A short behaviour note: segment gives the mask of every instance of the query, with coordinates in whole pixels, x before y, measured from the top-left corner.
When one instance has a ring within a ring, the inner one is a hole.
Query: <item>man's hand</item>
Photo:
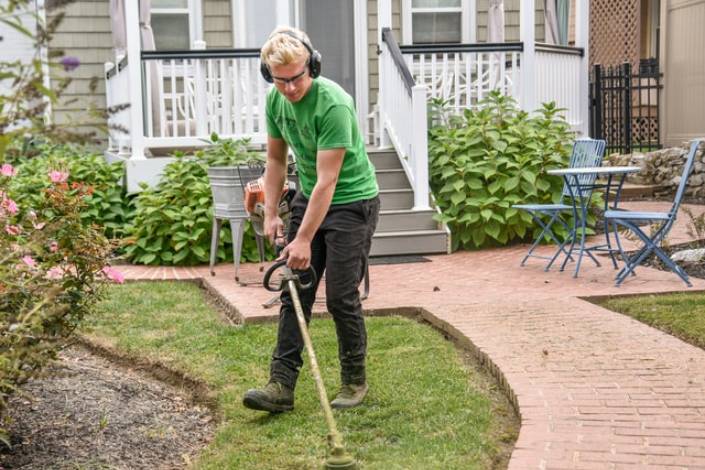
[[[311,256],[311,245],[310,241],[300,239],[298,236],[293,241],[286,246],[281,253],[279,259],[287,259],[287,266],[292,269],[297,270],[306,270],[310,266]]]
[[[282,245],[286,244],[286,240],[284,238],[284,225],[282,219],[278,215],[270,216],[265,215],[264,228],[264,235],[272,244],[277,245]]]

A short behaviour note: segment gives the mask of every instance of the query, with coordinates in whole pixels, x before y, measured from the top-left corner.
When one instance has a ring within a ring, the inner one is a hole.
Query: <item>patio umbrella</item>
[[[488,36],[487,41],[491,43],[499,43],[504,42],[505,38],[504,33],[505,20],[504,15],[504,4],[503,0],[490,0],[488,11]],[[501,82],[500,71],[500,61],[503,60],[503,53],[494,53],[489,56],[488,83],[489,89],[492,90],[496,88],[497,84]]]
[[[545,42],[548,44],[560,44],[559,26],[556,9],[556,0],[544,0],[545,37]]]
[[[110,0],[110,8],[111,26],[113,46],[116,55],[124,55],[126,50],[126,32],[125,15],[124,0]]]
[[[149,83],[149,89],[151,97],[150,104],[152,119],[152,127],[156,135],[162,135],[157,129],[160,129],[161,109],[160,110],[161,85],[162,77],[160,63],[153,60],[147,62],[149,69],[150,80]],[[155,50],[155,42],[152,28],[151,27],[151,0],[139,0],[140,35],[141,37],[142,50],[151,51]]]
[[[559,44],[564,45],[568,45],[568,32],[569,26],[570,4],[570,0],[556,0],[556,11],[558,23],[559,40]]]

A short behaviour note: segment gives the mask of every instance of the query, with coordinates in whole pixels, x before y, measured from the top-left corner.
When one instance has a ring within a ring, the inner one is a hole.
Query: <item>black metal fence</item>
[[[646,151],[661,148],[659,122],[659,98],[661,87],[661,76],[656,59],[645,59],[640,62],[639,70],[633,72],[631,64],[627,63],[617,66],[604,67],[598,64],[594,65],[590,78],[590,135],[596,138],[606,139],[608,152],[630,153],[634,151]]]

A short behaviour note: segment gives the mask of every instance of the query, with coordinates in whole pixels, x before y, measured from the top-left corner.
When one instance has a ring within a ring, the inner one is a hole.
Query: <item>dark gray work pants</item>
[[[380,204],[378,196],[371,199],[346,204],[332,205],[311,243],[311,264],[320,280],[325,271],[327,309],[334,319],[338,340],[342,382],[352,384],[365,383],[365,362],[367,343],[366,332],[358,289],[366,268],[372,237],[377,225]],[[270,369],[270,379],[294,389],[303,362],[301,353],[304,347],[289,292],[283,292],[281,296],[282,305],[280,312],[277,343],[272,358]],[[292,202],[288,240],[294,240],[309,201],[299,192]],[[318,284],[310,289],[299,292],[305,318],[309,322]],[[308,282],[304,275],[303,282]]]

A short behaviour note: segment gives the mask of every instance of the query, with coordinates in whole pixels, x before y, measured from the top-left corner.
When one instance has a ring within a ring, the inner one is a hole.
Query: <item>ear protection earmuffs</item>
[[[284,30],[275,34],[283,34],[294,38],[302,44],[303,44],[309,53],[308,65],[309,71],[309,75],[314,79],[321,75],[321,62],[322,56],[317,50],[313,49],[312,45],[307,41],[293,32]],[[260,62],[260,72],[265,81],[269,83],[273,83],[273,78],[269,66],[263,61]]]

